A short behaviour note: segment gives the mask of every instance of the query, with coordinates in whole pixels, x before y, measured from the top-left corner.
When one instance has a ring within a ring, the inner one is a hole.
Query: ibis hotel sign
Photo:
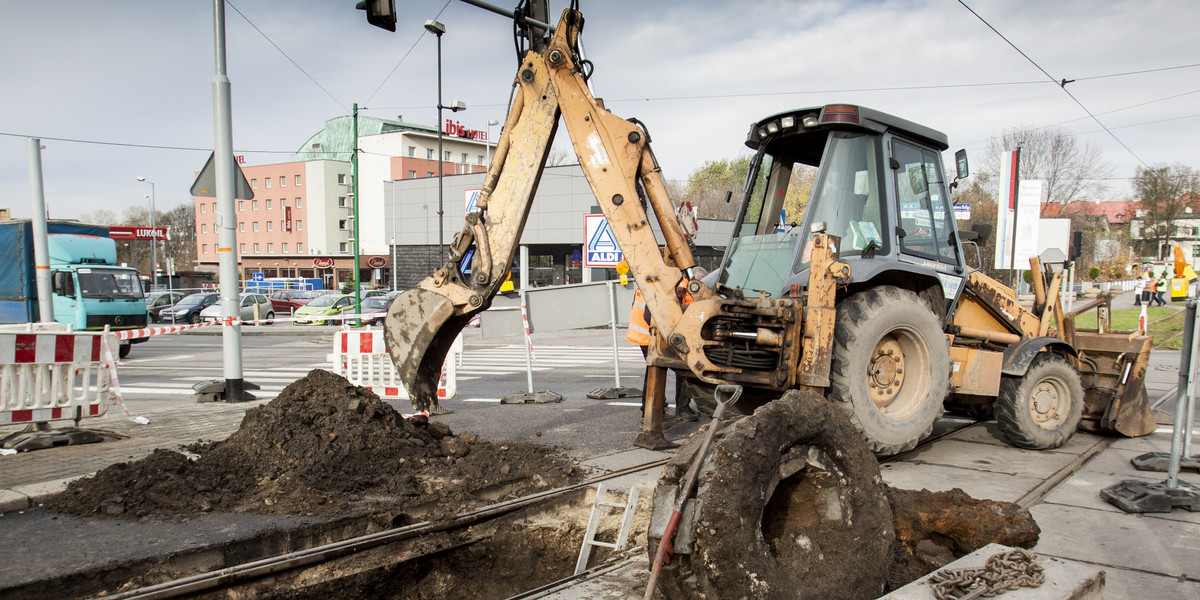
[[[487,131],[483,130],[466,129],[461,123],[447,118],[444,128],[444,134],[468,139],[486,141],[488,136]]]

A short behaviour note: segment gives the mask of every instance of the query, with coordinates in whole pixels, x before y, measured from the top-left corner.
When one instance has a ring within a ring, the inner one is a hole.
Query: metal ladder
[[[597,485],[596,492],[589,520],[574,573],[578,574],[586,570],[593,546],[609,548],[618,551],[624,549],[627,543],[637,505],[640,487],[635,485],[631,489],[625,503],[607,502],[608,489],[606,483],[602,482]],[[602,511],[610,508],[620,508],[624,509],[623,519],[615,543],[598,541],[595,538]]]

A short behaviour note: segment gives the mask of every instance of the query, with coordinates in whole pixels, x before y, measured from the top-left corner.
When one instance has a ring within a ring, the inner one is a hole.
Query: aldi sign
[[[612,230],[603,214],[595,214],[593,215],[585,215],[585,237],[584,260],[583,266],[588,268],[607,267],[615,267],[623,260],[623,256]]]

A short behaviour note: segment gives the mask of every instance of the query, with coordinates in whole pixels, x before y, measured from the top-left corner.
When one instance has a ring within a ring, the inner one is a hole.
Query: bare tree
[[[90,212],[83,213],[79,216],[79,220],[84,223],[104,225],[109,225],[118,224],[119,219],[116,213],[110,209],[106,208],[100,208]]]
[[[162,254],[169,258],[173,259],[177,271],[193,270],[196,261],[195,210],[194,205],[190,203],[184,203],[160,215],[156,225],[169,227],[170,240],[165,241]]]
[[[1154,243],[1154,253],[1157,258],[1166,258],[1175,228],[1175,221],[1190,209],[1194,210],[1200,207],[1200,171],[1177,163],[1173,165],[1160,164],[1147,168],[1138,167],[1133,182],[1134,193],[1144,214],[1141,239]]]
[[[736,217],[742,198],[745,180],[748,174],[752,156],[745,155],[731,160],[724,159],[707,162],[690,175],[679,199],[688,201],[696,207],[699,218],[721,220],[732,220]],[[787,223],[799,224],[803,219],[816,177],[817,168],[797,164],[792,171],[784,203]]]
[[[1067,204],[1078,201],[1099,200],[1107,190],[1102,180],[1112,172],[1112,167],[1104,161],[1098,148],[1087,144],[1080,145],[1072,135],[1059,128],[1052,129],[1023,126],[1005,130],[998,136],[991,138],[988,151],[979,170],[984,182],[999,181],[1001,153],[1021,148],[1019,177],[1023,179],[1039,179],[1045,182],[1048,204]]]

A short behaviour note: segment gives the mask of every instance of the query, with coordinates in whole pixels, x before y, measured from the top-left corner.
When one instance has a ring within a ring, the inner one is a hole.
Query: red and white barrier
[[[110,367],[104,360],[104,334],[100,332],[80,332],[43,326],[37,328],[20,326],[0,329],[0,425],[68,420],[79,422],[82,418],[103,416],[112,400]],[[109,344],[116,345],[115,336],[109,334]]]
[[[336,332],[333,339],[333,352],[328,357],[333,366],[332,370],[352,383],[371,390],[382,398],[393,399],[410,399],[386,350],[382,329],[364,328],[344,328]],[[454,341],[443,365],[437,391],[439,399],[451,399],[456,394],[456,373],[463,346],[461,334]]]

